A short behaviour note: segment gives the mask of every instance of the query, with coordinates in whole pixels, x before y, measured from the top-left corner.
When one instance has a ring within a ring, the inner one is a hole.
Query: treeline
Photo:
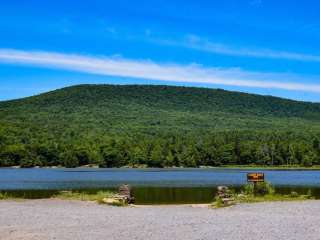
[[[93,138],[85,138],[74,133],[62,139],[51,139],[44,136],[28,140],[28,136],[12,137],[8,136],[0,134],[0,167],[16,166],[27,167],[42,166],[54,166],[75,167],[92,164],[102,167],[121,167],[126,166],[137,167],[141,166],[152,167],[189,167],[235,165],[247,165],[251,164],[267,166],[290,165],[298,165],[305,166],[320,165],[320,136],[312,134],[298,135],[291,133],[264,133],[258,132],[246,133],[232,132],[200,134],[196,135],[180,134],[172,134],[149,136],[142,135],[128,136],[101,136]]]

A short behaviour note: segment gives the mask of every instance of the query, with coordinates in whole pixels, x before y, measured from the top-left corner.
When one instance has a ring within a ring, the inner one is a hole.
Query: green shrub
[[[0,200],[4,200],[9,198],[8,194],[6,193],[4,193],[0,192]]]
[[[214,207],[219,208],[223,207],[224,205],[223,200],[218,196],[215,198]]]
[[[313,198],[311,189],[309,189],[306,195],[307,200],[308,199],[312,199]]]
[[[251,183],[247,184],[244,186],[244,193],[247,195],[257,195],[261,196],[268,195],[273,195],[275,192],[274,188],[270,183],[266,182],[260,182],[255,184]]]
[[[298,198],[299,196],[299,194],[297,192],[293,191],[292,191],[289,196],[292,198]]]

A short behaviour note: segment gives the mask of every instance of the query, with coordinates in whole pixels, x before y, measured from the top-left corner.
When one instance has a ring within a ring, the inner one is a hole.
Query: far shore
[[[137,165],[139,166],[125,166],[117,168],[109,168],[112,169],[223,169],[230,169],[251,170],[307,170],[320,170],[320,165],[318,165],[307,167],[294,165],[290,166],[286,165],[272,166],[247,165],[232,165],[214,166],[216,167],[210,166],[190,167],[175,167],[157,168],[153,168],[142,165]],[[36,166],[34,167],[30,167],[30,169],[60,169],[65,168],[67,167],[59,166]],[[93,165],[86,165],[68,169],[79,169],[86,168],[99,169],[103,169],[97,165],[91,164]],[[18,169],[27,169],[29,168],[24,168],[20,166],[12,166],[8,167],[1,167],[4,169],[5,168]]]

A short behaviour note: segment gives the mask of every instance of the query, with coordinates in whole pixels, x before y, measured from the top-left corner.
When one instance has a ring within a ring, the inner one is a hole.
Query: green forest
[[[183,167],[247,165],[276,166],[280,165],[295,166],[299,165],[307,167],[320,164],[320,104],[295,101],[273,97],[227,91],[219,89],[142,85],[80,85],[62,89],[31,97],[17,100],[0,102],[0,167],[18,166],[25,167],[36,167],[56,166],[75,167],[89,165],[97,165],[101,167]]]

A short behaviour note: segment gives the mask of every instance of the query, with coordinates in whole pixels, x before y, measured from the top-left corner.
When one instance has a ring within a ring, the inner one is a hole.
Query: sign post
[[[247,181],[250,182],[256,183],[259,182],[264,182],[264,173],[248,173],[247,176]]]
[[[253,192],[255,195],[256,185],[259,182],[264,182],[265,178],[264,173],[247,173],[247,182],[251,182],[255,185],[252,186],[254,187]]]

